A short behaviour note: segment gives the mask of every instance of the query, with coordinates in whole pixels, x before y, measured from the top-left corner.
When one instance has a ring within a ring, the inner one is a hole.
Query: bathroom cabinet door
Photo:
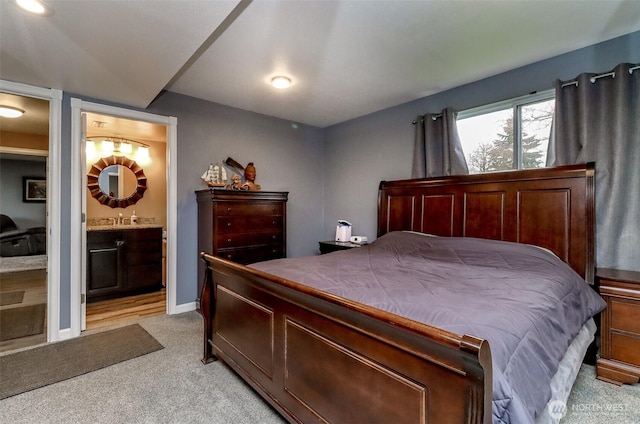
[[[137,292],[148,291],[162,288],[162,228],[146,228],[127,231],[126,235],[127,247],[128,251],[127,258],[127,290],[130,292]]]
[[[88,231],[87,236],[87,298],[88,302],[120,297],[162,289],[162,227],[142,228],[129,228],[128,229]]]
[[[126,259],[126,242],[121,232],[101,231],[102,232],[89,233],[87,247],[87,299],[117,294],[124,290],[126,285],[126,277],[124,264]]]

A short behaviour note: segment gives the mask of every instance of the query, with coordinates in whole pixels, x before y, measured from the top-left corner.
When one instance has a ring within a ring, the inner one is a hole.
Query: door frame
[[[49,138],[47,168],[47,194],[46,211],[47,217],[46,221],[47,241],[47,342],[53,342],[60,340],[60,264],[61,206],[60,198],[61,182],[61,123],[63,91],[56,89],[48,89],[10,81],[0,80],[0,91],[22,96],[42,99],[49,101]]]
[[[167,207],[167,271],[166,310],[167,314],[177,314],[176,275],[177,241],[177,163],[175,159],[177,151],[177,118],[84,101],[77,98],[71,98],[71,194],[71,254],[70,261],[71,299],[70,307],[71,321],[71,337],[78,337],[82,331],[83,309],[81,303],[81,292],[86,279],[86,221],[86,200],[85,192],[86,182],[85,141],[82,135],[83,113],[88,112],[165,125],[167,130],[166,165]]]

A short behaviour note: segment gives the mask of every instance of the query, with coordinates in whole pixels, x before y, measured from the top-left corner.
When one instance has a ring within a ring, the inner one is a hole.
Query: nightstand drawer
[[[623,300],[615,299],[611,299],[610,303],[611,309],[611,330],[621,330],[635,333],[640,336],[640,304],[636,302],[635,303],[627,302]]]
[[[626,335],[613,332],[611,335],[611,359],[621,361],[626,363],[640,366],[640,337],[635,337],[631,335]]]
[[[601,314],[601,336],[600,357],[597,362],[597,378],[616,384],[636,384],[640,379],[640,272],[636,271],[609,269],[597,269],[596,280],[599,293],[607,303],[607,308]]]

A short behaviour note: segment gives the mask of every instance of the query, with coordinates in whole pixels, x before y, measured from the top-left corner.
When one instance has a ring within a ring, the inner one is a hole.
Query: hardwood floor
[[[159,291],[138,295],[103,301],[88,303],[86,309],[86,329],[89,330],[113,325],[135,320],[146,317],[164,314],[166,313],[166,289],[164,288]]]
[[[45,269],[13,272],[0,273],[0,292],[25,291],[22,302],[15,304],[0,306],[0,310],[13,308],[37,304],[47,303],[46,273]],[[47,325],[45,312],[45,326],[42,334],[35,335],[2,341],[0,341],[0,353],[46,343]]]
[[[86,313],[86,328],[89,330],[132,322],[140,318],[164,314],[166,313],[166,288],[158,291],[116,299],[97,302],[87,304]],[[36,270],[4,273],[0,273],[0,291],[5,292],[24,290],[25,292],[21,306],[25,306],[34,304],[47,303],[46,270]],[[0,353],[22,349],[46,343],[46,315],[45,318],[45,327],[42,334],[3,341],[0,342]],[[13,305],[0,306],[0,309],[18,307]]]

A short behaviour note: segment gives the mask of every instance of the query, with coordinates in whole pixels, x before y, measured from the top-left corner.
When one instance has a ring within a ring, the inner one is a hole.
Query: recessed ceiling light
[[[15,4],[22,9],[28,12],[42,16],[49,16],[53,15],[53,9],[43,0],[14,0]]]
[[[291,79],[287,77],[283,76],[277,76],[273,78],[272,77],[271,83],[273,87],[280,89],[285,89],[290,87],[291,85]]]
[[[21,109],[9,106],[5,106],[4,105],[0,106],[0,116],[8,118],[17,118],[23,115],[25,111]]]

